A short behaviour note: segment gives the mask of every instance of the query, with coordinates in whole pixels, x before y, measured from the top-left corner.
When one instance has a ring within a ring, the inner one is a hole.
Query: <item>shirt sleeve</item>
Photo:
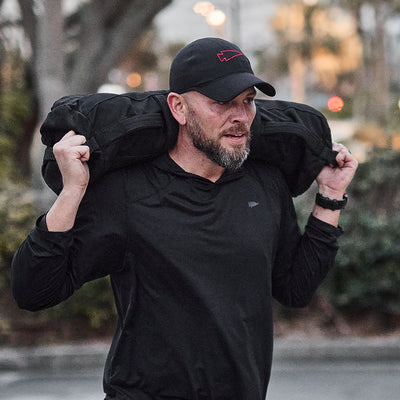
[[[13,257],[11,268],[11,276],[12,292],[17,303],[21,308],[35,311],[56,305],[70,296],[86,282],[105,276],[123,267],[127,236],[124,231],[124,210],[121,193],[115,187],[117,179],[103,179],[101,183],[88,188],[87,192],[79,208],[74,227],[70,230],[65,232],[48,232],[45,220],[45,215],[38,219],[35,226]]]
[[[296,307],[303,307],[309,304],[318,287],[322,282],[333,265],[338,249],[338,239],[343,233],[342,229],[323,222],[312,215],[309,218],[303,234],[300,233],[295,212],[291,198],[287,202],[286,210],[282,211],[280,237],[272,275],[272,292],[275,299],[285,306]]]

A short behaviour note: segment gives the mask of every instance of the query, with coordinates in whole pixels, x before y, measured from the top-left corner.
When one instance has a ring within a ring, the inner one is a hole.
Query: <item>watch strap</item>
[[[347,193],[343,195],[343,199],[342,200],[332,199],[323,196],[319,193],[317,193],[315,203],[316,201],[316,204],[325,209],[329,209],[333,211],[338,210],[344,209],[347,203],[348,197]]]

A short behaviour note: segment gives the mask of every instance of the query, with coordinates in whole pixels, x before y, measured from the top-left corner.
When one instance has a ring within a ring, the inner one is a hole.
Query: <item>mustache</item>
[[[243,123],[239,123],[227,129],[226,129],[222,132],[222,136],[227,134],[231,135],[240,134],[240,135],[244,134],[249,137],[251,136],[251,132],[250,127]]]

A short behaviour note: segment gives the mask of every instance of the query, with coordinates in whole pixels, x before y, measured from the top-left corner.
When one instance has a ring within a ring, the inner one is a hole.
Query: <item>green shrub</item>
[[[11,301],[10,283],[10,266],[13,255],[34,225],[38,212],[35,206],[34,199],[26,187],[8,184],[0,188],[0,218],[2,222],[0,226],[0,288],[2,295],[2,300]],[[112,293],[108,277],[85,285],[69,299],[63,303],[51,309],[40,312],[40,320],[52,323],[61,320],[79,320],[82,326],[99,329],[106,325],[115,318],[115,312]],[[30,319],[27,313],[26,318]],[[26,314],[22,313],[22,317]]]
[[[0,62],[0,186],[0,303],[5,304],[12,302],[10,287],[10,266],[13,255],[19,246],[33,227],[39,212],[35,204],[35,195],[29,189],[27,185],[11,183],[16,181],[23,182],[23,178],[19,167],[24,160],[16,160],[17,147],[26,133],[26,123],[32,116],[33,111],[31,94],[26,81],[26,66],[18,53],[12,52],[6,52]],[[79,320],[80,326],[98,329],[108,324],[115,316],[112,293],[108,279],[104,278],[86,285],[65,302],[51,309],[36,314],[38,321],[47,321],[50,325],[61,320]],[[31,313],[22,312],[18,317],[32,323]],[[0,314],[0,319],[8,318],[5,312]]]
[[[0,278],[0,290],[9,285],[10,265],[13,255],[33,225],[36,217],[37,211],[34,205],[33,197],[26,190],[26,188],[8,183],[0,186]]]
[[[331,272],[321,290],[321,294],[325,296],[337,306],[350,310],[369,310],[383,313],[400,314],[400,201],[400,153],[394,150],[375,150],[367,162],[360,165],[355,178],[349,190],[350,196],[348,209],[342,213],[341,224],[344,228],[345,234],[340,241],[340,246],[335,267]]]
[[[96,330],[109,329],[109,325],[114,323],[116,315],[113,297],[109,278],[107,277],[86,283],[82,288],[77,291],[68,299],[62,303],[54,307],[43,312],[45,319],[49,321],[64,320],[79,320],[82,326],[86,326]]]
[[[10,178],[14,180],[21,177],[22,165],[27,165],[27,160],[17,159],[17,153],[21,156],[16,147],[23,142],[29,140],[31,132],[27,132],[27,123],[33,118],[35,111],[32,102],[32,91],[28,86],[25,76],[25,64],[18,52],[7,52],[4,56],[3,64],[0,70],[0,174],[0,178],[2,182]]]

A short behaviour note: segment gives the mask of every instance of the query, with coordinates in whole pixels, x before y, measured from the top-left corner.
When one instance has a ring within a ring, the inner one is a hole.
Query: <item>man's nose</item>
[[[246,122],[250,121],[250,113],[249,111],[244,104],[242,105],[235,105],[232,109],[232,118],[233,122]]]

